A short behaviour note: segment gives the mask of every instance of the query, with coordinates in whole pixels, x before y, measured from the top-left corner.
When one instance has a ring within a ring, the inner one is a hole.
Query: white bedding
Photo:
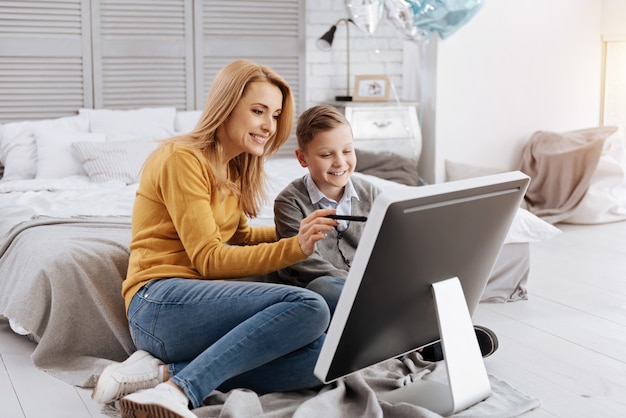
[[[77,217],[130,216],[137,187],[137,183],[128,185],[122,182],[114,181],[99,183],[91,182],[87,176],[73,176],[57,179],[35,179],[8,181],[0,181],[0,237],[5,237],[13,227],[22,222],[32,219],[44,217],[67,218]]]
[[[16,224],[26,220],[45,216],[63,218],[93,216],[130,216],[138,183],[127,184],[121,181],[93,182],[86,176],[72,176],[56,179],[33,179],[6,181],[0,180],[0,237],[4,236]],[[307,170],[299,165],[295,157],[271,158],[266,164],[268,179],[267,187],[268,197],[257,218],[250,222],[254,225],[273,225],[273,201],[276,195],[294,179],[305,174]],[[548,239],[560,232],[557,228],[541,220],[520,207],[504,243],[514,243],[533,242]],[[384,190],[412,187],[365,174],[356,172],[355,176],[365,178]]]

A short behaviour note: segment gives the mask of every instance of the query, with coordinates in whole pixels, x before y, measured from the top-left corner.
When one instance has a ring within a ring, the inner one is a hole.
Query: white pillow
[[[76,142],[72,144],[85,170],[92,181],[97,182],[103,182],[113,180],[118,180],[129,184],[138,182],[143,165],[147,157],[158,147],[159,143],[152,141],[147,142],[143,141],[86,142]]]
[[[3,180],[33,179],[36,175],[36,164],[37,152],[34,131],[36,128],[47,129],[62,128],[75,131],[84,132],[89,132],[89,120],[80,116],[75,116],[53,119],[37,121],[28,121],[8,123],[0,126],[0,162],[5,166]]]
[[[549,223],[541,219],[527,210],[522,208],[518,208],[517,213],[514,219],[506,237],[504,243],[517,243],[534,242],[547,240],[561,233],[561,230]]]
[[[103,133],[107,135],[107,141],[121,141],[147,139],[147,140],[168,138],[174,134],[174,123],[176,112],[175,107],[165,107],[161,108],[145,108],[130,110],[86,109],[80,109],[79,114],[84,116],[89,120],[90,132]]]
[[[104,134],[81,132],[60,128],[35,128],[34,132],[36,143],[37,154],[36,163],[36,179],[48,179],[59,178],[78,175],[86,175],[81,163],[71,143],[80,141],[91,142],[103,142],[107,139]]]
[[[202,114],[202,110],[196,110],[194,111],[180,111],[176,113],[175,122],[174,128],[177,133],[184,133],[191,132],[198,122]]]

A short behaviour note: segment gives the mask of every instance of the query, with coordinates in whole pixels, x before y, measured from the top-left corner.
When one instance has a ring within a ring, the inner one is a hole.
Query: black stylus
[[[367,221],[367,217],[363,216],[340,215],[334,214],[336,215],[331,215],[333,214],[325,216],[328,218],[339,220],[354,221],[363,222]]]

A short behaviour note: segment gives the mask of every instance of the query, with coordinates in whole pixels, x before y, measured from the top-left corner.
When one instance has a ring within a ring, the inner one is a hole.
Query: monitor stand
[[[432,284],[435,305],[448,379],[448,384],[423,379],[389,392],[379,394],[378,399],[393,403],[405,402],[426,408],[443,416],[448,416],[465,409],[487,398],[491,392],[489,380],[460,282],[457,277]]]

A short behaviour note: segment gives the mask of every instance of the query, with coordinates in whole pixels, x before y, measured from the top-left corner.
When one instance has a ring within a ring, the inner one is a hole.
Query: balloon
[[[379,23],[383,16],[384,10],[384,0],[345,0],[345,4],[349,15],[356,26],[365,32],[370,34],[374,33],[377,28]]]
[[[437,32],[442,39],[446,39],[472,18],[482,6],[483,0],[385,0],[385,7],[387,16],[398,30],[404,35],[415,40],[420,36],[429,37],[430,33]]]
[[[405,0],[385,0],[385,9],[387,13],[387,17],[398,31],[403,35],[410,39],[418,39],[422,36],[422,32],[413,25],[414,18],[417,7],[414,8],[412,4]]]

